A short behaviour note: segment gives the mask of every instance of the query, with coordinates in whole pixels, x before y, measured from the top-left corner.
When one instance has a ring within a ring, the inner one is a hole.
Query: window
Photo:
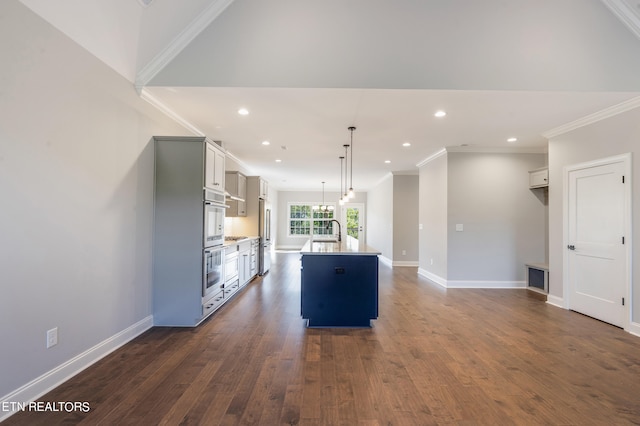
[[[314,235],[329,235],[333,234],[333,227],[334,223],[329,220],[334,219],[335,209],[335,203],[325,204],[334,210],[320,211],[320,203],[288,203],[288,209],[289,213],[288,220],[288,236],[311,236],[310,232],[312,231]]]

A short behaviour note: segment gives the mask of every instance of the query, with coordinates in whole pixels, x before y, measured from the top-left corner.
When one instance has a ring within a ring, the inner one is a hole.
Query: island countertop
[[[299,252],[303,255],[379,255],[382,253],[350,236],[345,236],[341,242],[321,241],[310,239],[307,242]]]

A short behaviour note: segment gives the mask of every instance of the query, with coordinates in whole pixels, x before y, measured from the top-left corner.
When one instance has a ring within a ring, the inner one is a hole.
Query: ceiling
[[[348,127],[354,125],[353,184],[356,190],[367,190],[390,173],[417,173],[416,164],[445,147],[472,150],[545,152],[547,143],[544,133],[640,95],[640,24],[640,0],[532,0],[520,2],[460,0],[418,2],[407,0],[391,4],[383,0],[328,0],[324,2],[292,0],[190,0],[182,2],[155,0],[147,6],[135,0],[71,0],[53,8],[45,0],[20,0],[131,81],[135,82],[143,97],[169,113],[193,132],[223,141],[232,158],[250,173],[266,177],[275,188],[289,190],[320,190],[322,181],[327,181],[327,191],[340,189],[340,156],[344,154],[343,144],[351,142]],[[69,6],[87,16],[87,20],[69,20]],[[432,115],[439,109],[448,113],[441,119]],[[250,111],[245,117],[237,113],[242,106]],[[506,141],[511,136],[519,140],[513,144]],[[99,37],[106,32],[114,37]]]

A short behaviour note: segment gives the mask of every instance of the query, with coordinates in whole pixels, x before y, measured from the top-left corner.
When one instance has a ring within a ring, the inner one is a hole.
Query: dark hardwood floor
[[[299,253],[278,253],[270,273],[256,280],[197,329],[153,328],[43,397],[43,401],[89,401],[90,413],[19,413],[9,418],[5,425],[182,425],[291,424],[314,425],[429,425],[434,424],[531,425],[585,425],[640,424],[640,339],[605,323],[546,304],[527,290],[446,290],[417,276],[416,269],[380,267],[380,317],[371,329],[306,329],[300,315]]]

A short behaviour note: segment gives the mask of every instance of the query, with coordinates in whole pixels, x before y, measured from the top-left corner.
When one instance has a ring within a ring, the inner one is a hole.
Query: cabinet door
[[[548,186],[548,169],[540,169],[542,170],[530,171],[529,174],[529,180],[530,188],[535,188]]]
[[[263,179],[260,179],[259,182],[259,190],[260,198],[267,199],[268,199],[268,182]]]
[[[213,174],[214,181],[214,185],[217,189],[222,190],[224,189],[225,169],[225,157],[223,153],[216,149],[215,151],[214,164],[214,176]]]
[[[209,143],[206,144],[205,169],[205,187],[218,191],[224,191],[224,177],[225,157],[222,152]]]

